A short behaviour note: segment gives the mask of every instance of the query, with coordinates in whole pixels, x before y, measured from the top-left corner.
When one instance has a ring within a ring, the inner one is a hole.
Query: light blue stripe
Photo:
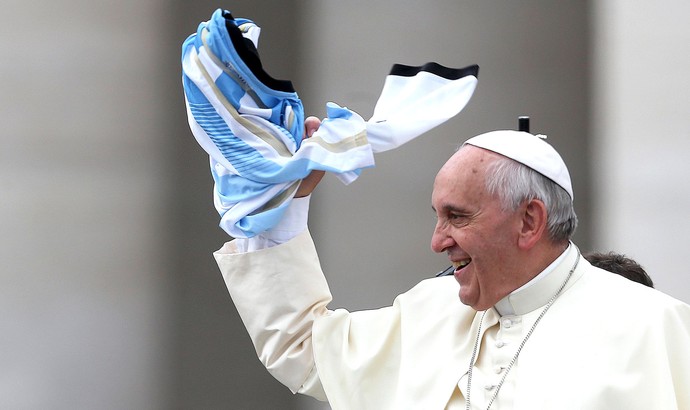
[[[231,203],[235,203],[259,197],[265,193],[273,184],[255,182],[236,175],[230,174],[219,176],[212,167],[211,170],[212,175],[216,184],[217,193],[225,201]]]
[[[257,215],[249,215],[242,218],[234,225],[240,229],[250,237],[251,237],[266,231],[277,225],[282,218],[289,204],[288,200],[279,207],[268,210]]]

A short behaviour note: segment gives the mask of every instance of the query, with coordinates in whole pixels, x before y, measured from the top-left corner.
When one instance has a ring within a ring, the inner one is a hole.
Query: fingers
[[[303,137],[304,138],[308,138],[312,136],[314,132],[318,129],[321,123],[320,119],[314,116],[311,116],[306,118],[304,122],[305,128],[305,133]]]

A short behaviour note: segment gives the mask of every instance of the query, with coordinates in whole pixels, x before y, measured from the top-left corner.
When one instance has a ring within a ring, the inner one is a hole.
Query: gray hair
[[[507,211],[515,211],[525,200],[538,199],[544,203],[547,211],[547,229],[550,239],[554,242],[568,241],[575,232],[578,222],[571,197],[562,187],[538,172],[514,160],[502,156],[489,166],[485,182],[487,191],[493,195],[498,195],[502,203],[503,209]]]

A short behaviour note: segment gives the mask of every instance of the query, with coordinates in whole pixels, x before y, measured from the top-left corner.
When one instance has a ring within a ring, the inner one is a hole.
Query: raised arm
[[[312,325],[316,317],[328,314],[327,305],[332,299],[327,283],[322,273],[313,243],[306,230],[292,240],[269,248],[241,253],[237,249],[237,240],[229,242],[214,254],[231,296],[252,340],[260,360],[274,377],[293,391],[310,395],[323,400],[325,398],[315,373],[312,345]]]
[[[302,181],[295,198],[280,223],[271,230],[251,238],[230,241],[214,254],[230,294],[254,344],[258,357],[272,375],[292,391],[307,394],[325,400],[324,395],[315,372],[311,338],[313,321],[316,317],[327,314],[326,306],[332,299],[327,283],[322,273],[314,245],[307,231],[307,225],[310,195],[325,173],[321,171],[315,171]],[[308,117],[305,121],[305,138],[309,138],[321,123],[317,117]]]

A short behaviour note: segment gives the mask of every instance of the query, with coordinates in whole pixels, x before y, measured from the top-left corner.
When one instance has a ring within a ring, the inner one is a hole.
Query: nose
[[[439,253],[443,252],[454,244],[453,238],[449,235],[447,231],[447,227],[444,227],[441,223],[441,221],[438,221],[432,235],[431,242],[431,248],[434,252]]]

